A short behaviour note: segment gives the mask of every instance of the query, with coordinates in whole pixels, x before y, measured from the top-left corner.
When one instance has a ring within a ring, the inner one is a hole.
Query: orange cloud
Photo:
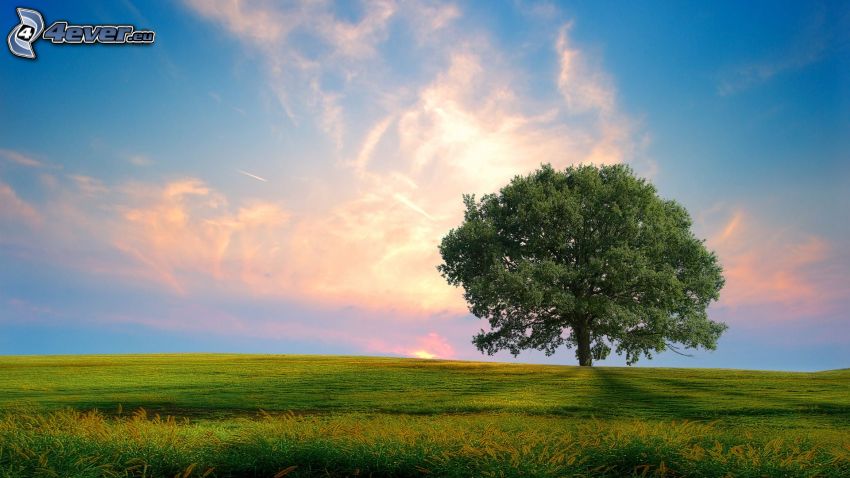
[[[153,278],[181,293],[186,292],[186,285],[202,286],[208,284],[207,277],[217,280],[250,282],[262,273],[258,269],[273,252],[281,229],[291,216],[280,205],[264,202],[250,202],[232,213],[227,207],[227,199],[195,178],[169,183],[161,188],[132,186],[124,200],[132,201],[133,205],[121,207],[122,216],[110,232],[112,245],[137,260]]]

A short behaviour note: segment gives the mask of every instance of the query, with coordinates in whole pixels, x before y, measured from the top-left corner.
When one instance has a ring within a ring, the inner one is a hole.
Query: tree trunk
[[[590,327],[585,324],[584,325],[577,327],[575,331],[578,344],[577,356],[580,366],[592,366],[592,359],[590,347]]]

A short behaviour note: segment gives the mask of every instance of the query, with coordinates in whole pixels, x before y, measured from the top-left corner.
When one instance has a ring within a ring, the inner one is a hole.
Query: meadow
[[[850,370],[804,373],[701,369],[577,367],[359,357],[228,355],[63,356],[0,357],[0,477],[166,477],[447,476],[452,477],[673,476],[715,477],[850,476]]]

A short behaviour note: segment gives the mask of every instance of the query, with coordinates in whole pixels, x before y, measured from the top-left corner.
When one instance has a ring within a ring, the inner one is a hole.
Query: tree
[[[438,269],[451,285],[463,287],[471,313],[490,322],[490,332],[482,331],[472,339],[479,350],[490,355],[504,349],[516,356],[523,349],[539,349],[550,355],[563,345],[576,348],[577,359],[583,367],[605,358],[613,348],[631,365],[644,355],[651,359],[653,353],[669,349],[681,354],[679,347],[715,349],[717,340],[728,326],[708,319],[707,310],[710,301],[717,300],[724,281],[718,259],[691,231],[691,220],[686,210],[675,201],[660,198],[654,186],[635,175],[627,165],[570,167],[560,172],[546,164],[528,176],[517,176],[497,194],[484,195],[478,202],[473,195],[464,195],[465,212],[463,223],[444,237],[439,247],[443,262]]]

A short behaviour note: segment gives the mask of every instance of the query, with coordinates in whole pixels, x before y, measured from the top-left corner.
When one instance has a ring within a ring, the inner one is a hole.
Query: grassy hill
[[[850,476],[850,371],[792,373],[724,370],[637,368],[594,368],[356,357],[230,355],[128,355],[124,356],[0,357],[0,477],[10,476],[176,476],[314,476],[738,476]]]

